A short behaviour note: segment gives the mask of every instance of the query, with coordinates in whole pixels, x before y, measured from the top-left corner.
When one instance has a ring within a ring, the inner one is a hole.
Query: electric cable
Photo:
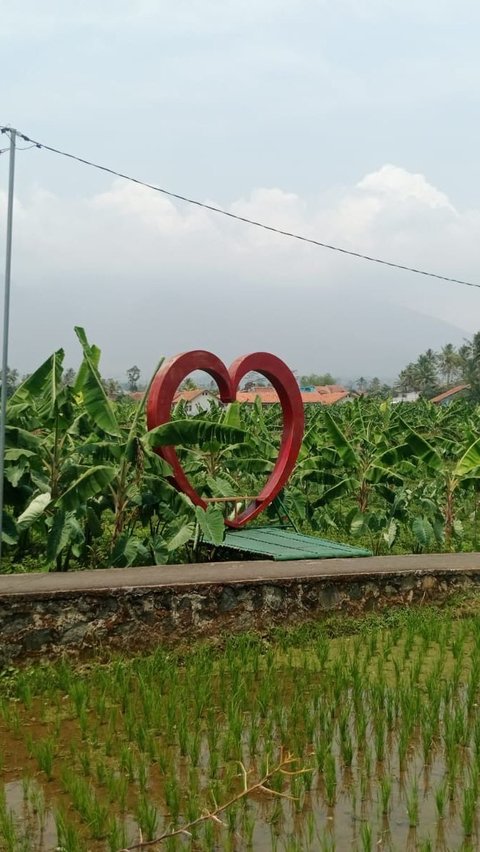
[[[218,206],[206,203],[166,189],[73,154],[32,139],[18,131],[14,131],[22,140],[32,144],[29,146],[45,150],[141,186],[169,197],[249,225],[283,236],[366,261],[428,277],[452,283],[480,289],[480,284],[410,266],[352,250],[315,239],[227,211]],[[4,133],[14,129],[6,126],[0,126],[0,132]]]

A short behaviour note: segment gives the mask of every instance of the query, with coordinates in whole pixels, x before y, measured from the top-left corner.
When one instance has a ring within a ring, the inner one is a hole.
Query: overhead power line
[[[348,249],[299,234],[262,222],[227,211],[218,206],[206,203],[171,191],[97,163],[30,138],[21,132],[16,131],[18,137],[37,148],[46,150],[56,154],[162,194],[166,196],[252,226],[286,237],[359,259],[389,267],[452,283],[480,289],[480,284],[453,277],[432,272],[404,264],[398,263]],[[0,132],[5,133],[12,129],[6,126],[0,126]]]

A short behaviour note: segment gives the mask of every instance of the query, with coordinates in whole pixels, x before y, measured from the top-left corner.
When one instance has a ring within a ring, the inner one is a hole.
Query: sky
[[[273,225],[353,250],[480,284],[479,246],[480,6],[473,0],[153,0],[42,0],[0,0],[0,120],[33,138],[176,192]],[[227,361],[253,349],[272,351],[300,372],[329,372],[344,379],[361,375],[393,378],[405,364],[427,348],[462,342],[480,328],[480,291],[386,268],[283,238],[193,207],[41,150],[31,149],[17,152],[9,361],[22,373],[30,371],[59,346],[66,348],[66,365],[77,366],[80,355],[72,327],[82,325],[102,350],[102,373],[122,379],[131,364],[138,364],[146,381],[160,357],[189,349],[210,349]],[[0,156],[0,270],[4,262],[8,154]]]

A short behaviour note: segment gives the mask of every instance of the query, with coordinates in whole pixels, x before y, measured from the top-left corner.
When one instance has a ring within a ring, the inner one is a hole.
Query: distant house
[[[392,398],[392,404],[397,404],[403,402],[407,402],[409,403],[418,401],[420,397],[420,393],[417,391],[407,391],[397,395]]]
[[[223,404],[216,395],[207,389],[199,389],[192,390],[178,391],[173,400],[174,406],[182,401],[185,405],[185,410],[187,414],[195,415],[204,411],[209,411],[212,405],[218,406]]]
[[[339,386],[321,386],[320,388],[308,389],[300,389],[302,401],[305,405],[315,404],[318,405],[330,405],[351,400],[356,395]],[[262,405],[279,404],[279,399],[275,390],[271,387],[262,387],[258,386],[250,391],[241,391],[237,392],[237,400],[242,403],[253,404],[258,397]]]
[[[444,406],[449,404],[455,400],[466,396],[467,392],[470,388],[470,384],[461,384],[450,389],[430,399],[430,402],[435,404]]]

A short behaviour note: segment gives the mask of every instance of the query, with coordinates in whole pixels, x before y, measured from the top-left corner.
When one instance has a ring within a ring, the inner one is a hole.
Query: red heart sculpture
[[[242,378],[251,371],[258,372],[270,381],[278,394],[283,414],[283,430],[278,459],[266,483],[257,497],[233,520],[225,519],[225,524],[234,528],[242,527],[265,509],[274,499],[286,483],[295,465],[302,441],[304,424],[304,413],[300,390],[292,372],[282,360],[269,353],[259,352],[239,357],[228,370],[218,357],[208,351],[196,350],[177,355],[164,363],[158,372],[152,384],[147,403],[147,425],[149,430],[170,420],[173,399],[181,382],[193,371],[201,370],[209,374],[218,385],[221,400],[226,403],[235,401],[237,389]],[[174,447],[168,446],[156,450],[170,465],[173,471],[172,479],[177,489],[187,494],[196,505],[206,508],[207,504],[200,496],[186,477]]]

